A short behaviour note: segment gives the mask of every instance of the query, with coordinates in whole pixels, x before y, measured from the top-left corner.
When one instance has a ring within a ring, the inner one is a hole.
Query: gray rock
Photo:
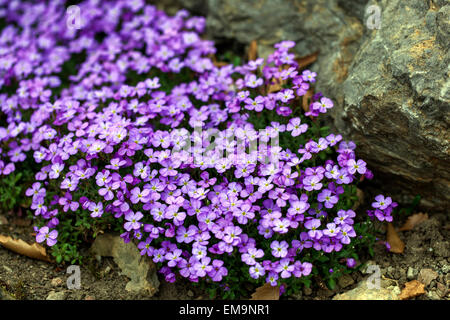
[[[366,35],[348,69],[348,74],[339,86],[333,87],[327,84],[337,78],[328,73],[322,74],[326,81],[319,80],[319,87],[335,98],[337,105],[333,110],[334,124],[339,131],[356,142],[359,148],[359,156],[366,160],[371,168],[384,173],[391,183],[384,185],[385,190],[392,193],[400,188],[409,191],[410,195],[421,194],[423,198],[422,205],[444,208],[450,199],[450,173],[447,168],[450,157],[448,134],[448,129],[450,122],[450,81],[448,75],[448,68],[450,57],[447,44],[448,33],[443,36],[439,32],[448,28],[448,10],[444,8],[428,7],[423,1],[415,0],[407,2],[395,0],[382,2],[382,20],[381,29],[373,31]]]
[[[366,160],[375,173],[382,173],[388,183],[382,185],[386,193],[397,194],[400,201],[409,202],[417,193],[422,196],[421,206],[443,208],[450,202],[450,172],[448,168],[450,157],[448,133],[450,122],[450,79],[449,74],[450,50],[450,5],[447,0],[424,1],[420,0],[403,1],[399,0],[354,0],[204,0],[198,1],[164,0],[157,3],[174,3],[198,13],[207,14],[207,33],[216,40],[231,39],[243,44],[257,39],[260,56],[266,57],[275,42],[288,39],[298,42],[295,49],[300,57],[319,51],[318,59],[312,69],[318,73],[316,88],[335,101],[331,123],[336,131],[358,144],[358,156]],[[381,10],[381,28],[372,30],[367,29],[365,10],[370,5],[378,5]]]
[[[5,269],[8,273],[12,273],[13,271],[11,268],[5,265],[3,265],[4,271]]]
[[[333,297],[333,300],[398,300],[398,296],[400,293],[400,288],[397,286],[391,286],[387,288],[379,287],[381,288],[373,288],[369,285],[370,281],[369,279],[364,279],[366,280],[360,282],[357,287],[353,289]]]
[[[48,295],[46,299],[47,300],[65,300],[67,293],[64,291],[57,292],[53,291],[51,291]]]
[[[144,292],[152,297],[157,292],[160,284],[156,273],[156,265],[145,256],[141,256],[136,246],[132,242],[126,243],[118,236],[107,234],[102,234],[96,238],[90,250],[97,256],[103,257],[105,256],[112,257],[124,275],[130,279],[125,288],[127,291],[139,293],[140,292]]]

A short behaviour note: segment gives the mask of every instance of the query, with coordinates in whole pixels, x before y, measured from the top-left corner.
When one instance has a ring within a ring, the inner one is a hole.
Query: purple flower
[[[356,262],[355,259],[351,258],[347,258],[346,261],[346,263],[347,267],[352,268],[354,268],[356,266]]]
[[[36,241],[39,243],[46,241],[46,242],[48,246],[52,246],[56,244],[57,242],[58,231],[56,230],[54,230],[50,231],[48,227],[45,226],[41,228],[36,236]]]
[[[196,263],[194,264],[194,268],[198,277],[203,277],[208,273],[212,271],[213,267],[211,264],[210,266],[211,258],[207,257],[204,257]]]
[[[226,277],[228,274],[228,270],[223,266],[224,264],[225,263],[221,260],[217,260],[217,259],[212,261],[212,268],[208,275],[210,276],[213,281],[218,282],[222,281],[223,277]]]
[[[282,272],[281,273],[281,278],[289,278],[294,270],[294,265],[291,265],[290,263],[290,259],[288,258],[283,258],[285,259],[281,259],[275,270],[278,273]]]
[[[270,246],[270,247],[272,250],[272,254],[273,256],[279,258],[283,258],[287,256],[289,244],[285,241],[280,241],[282,242],[277,241],[273,241]]]
[[[318,230],[319,226],[320,228],[321,223],[319,219],[308,219],[304,224],[305,227],[309,230],[308,232],[308,236],[310,236],[312,238],[320,239],[320,238],[322,235],[322,231]]]
[[[128,222],[125,222],[124,227],[126,231],[136,230],[140,229],[141,225],[142,224],[138,221],[143,218],[143,214],[139,211],[135,213],[131,212],[125,215],[125,220]]]
[[[264,256],[264,252],[262,249],[250,248],[249,248],[247,252],[247,253],[242,254],[242,261],[248,265],[254,265],[256,264],[256,260],[257,258],[261,258]]]
[[[307,131],[308,127],[308,125],[306,124],[300,124],[301,121],[300,118],[296,117],[296,118],[291,119],[286,127],[287,132],[288,131],[292,131],[291,133],[294,137],[298,136],[303,133]]]
[[[252,278],[257,279],[265,274],[265,269],[258,263],[250,267],[249,272],[249,273]]]
[[[89,211],[91,211],[91,217],[96,218],[101,217],[103,213],[103,204],[100,202],[96,203],[98,204],[92,203],[89,206]]]
[[[319,192],[318,198],[317,198],[319,202],[324,202],[325,207],[327,208],[331,208],[337,203],[339,199],[337,195],[335,195],[328,189],[324,189],[320,194]]]
[[[268,277],[267,275],[266,282],[267,282],[271,284],[271,286],[276,286],[278,285],[278,281],[277,281],[279,278],[278,273],[274,272],[269,272]]]
[[[384,196],[380,194],[375,197],[375,202],[372,203],[372,207],[375,208],[382,210],[386,209],[392,203],[392,199],[389,197],[384,197]]]

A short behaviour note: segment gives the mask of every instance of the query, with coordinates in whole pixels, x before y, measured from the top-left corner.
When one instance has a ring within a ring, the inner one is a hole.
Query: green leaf
[[[328,281],[328,286],[330,290],[334,290],[336,286],[336,280],[335,282],[334,278],[330,278]]]

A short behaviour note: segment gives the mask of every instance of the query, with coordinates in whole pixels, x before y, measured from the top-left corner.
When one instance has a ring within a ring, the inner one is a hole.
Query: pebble
[[[449,273],[450,271],[450,265],[446,264],[442,266],[441,271],[444,273]]]
[[[438,273],[429,268],[425,268],[420,271],[420,272],[417,280],[422,283],[426,286],[430,285],[430,283],[438,277]]]
[[[5,265],[3,265],[3,267],[7,272],[11,273],[14,271],[12,269]]]
[[[308,287],[304,287],[303,292],[306,296],[308,296],[312,294],[312,289]]]
[[[86,300],[91,301],[96,299],[92,296],[88,295],[89,296],[86,296],[84,300]]]
[[[427,297],[432,300],[440,300],[440,296],[435,292],[437,291],[432,290],[434,291],[430,291],[427,293]]]
[[[292,299],[295,300],[302,300],[302,297],[303,295],[301,291],[299,291],[292,294]]]
[[[417,270],[411,267],[409,267],[407,271],[407,278],[408,280],[412,280],[416,278],[417,274]]]
[[[58,277],[51,280],[51,285],[55,287],[62,285],[63,281],[61,278]]]
[[[439,282],[437,284],[437,291],[438,295],[442,298],[446,295],[448,290],[447,291],[447,287],[443,284]]]
[[[190,290],[188,290],[187,295],[189,297],[193,297],[194,295],[194,293]]]
[[[46,300],[64,300],[66,297],[66,292],[62,291],[59,292],[51,291],[47,297]]]

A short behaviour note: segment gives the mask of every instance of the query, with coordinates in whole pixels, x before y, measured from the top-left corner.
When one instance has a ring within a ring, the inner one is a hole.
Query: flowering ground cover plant
[[[355,268],[359,250],[370,249],[376,239],[372,223],[374,219],[392,221],[392,212],[396,204],[389,198],[379,194],[367,215],[358,218],[352,208],[356,199],[356,185],[363,177],[371,179],[372,175],[365,162],[355,156],[355,144],[321,126],[318,117],[333,107],[333,102],[319,92],[313,96],[306,111],[301,106],[301,99],[314,84],[316,73],[300,69],[291,50],[296,44],[288,40],[276,44],[274,52],[265,60],[261,58],[241,65],[216,66],[211,57],[216,51],[213,42],[201,38],[206,19],[191,16],[183,9],[172,17],[141,1],[84,1],[79,4],[81,29],[69,28],[64,1],[34,4],[3,1],[0,12],[4,25],[0,38],[1,109],[0,126],[0,171],[2,195],[8,195],[13,184],[29,198],[21,203],[29,206],[35,218],[36,241],[50,246],[58,263],[81,261],[78,246],[85,240],[108,228],[119,231],[124,241],[135,241],[142,254],[153,260],[167,281],[172,282],[181,277],[207,285],[210,292],[230,299],[247,295],[245,283],[259,285],[267,282],[289,293],[310,282],[313,275],[320,276],[332,288],[338,276]]]

